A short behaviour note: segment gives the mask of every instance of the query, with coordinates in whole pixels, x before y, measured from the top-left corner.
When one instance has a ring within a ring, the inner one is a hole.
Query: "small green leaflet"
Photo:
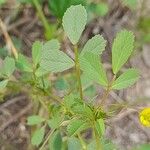
[[[41,63],[40,62],[41,67],[47,71],[50,71],[54,73],[61,72],[71,68],[74,66],[74,61],[62,51],[59,50],[60,45],[58,41],[56,40],[52,40],[48,42],[49,43],[44,44],[43,49]]]
[[[6,77],[10,77],[14,71],[15,69],[15,63],[14,59],[10,57],[6,57],[3,63],[3,67],[1,68],[2,74],[8,76]]]
[[[126,30],[122,30],[122,31],[118,33],[113,43],[112,50],[112,65],[113,73],[116,74],[117,74],[117,73],[126,62],[131,54],[133,50],[134,46],[134,36],[132,32]]]
[[[98,55],[102,54],[102,53],[105,49],[106,45],[106,41],[104,39],[101,35],[95,35],[95,36],[90,39],[91,40],[88,40],[83,49],[81,52],[80,57],[84,55],[86,52],[90,52]]]
[[[49,150],[61,150],[62,146],[62,139],[61,135],[59,131],[57,131],[53,133],[49,141]]]
[[[66,12],[64,14],[62,22],[64,30],[69,38],[72,44],[77,44],[83,31],[85,28],[85,27],[87,20],[87,13],[85,8],[81,5],[75,5],[77,6],[72,6],[68,8]]]
[[[68,150],[82,150],[82,147],[80,142],[78,138],[74,137],[69,137],[67,142],[68,144]]]
[[[139,71],[136,69],[130,68],[132,69],[129,69],[119,76],[114,82],[112,86],[113,89],[117,89],[118,90],[128,87],[132,85],[138,80],[140,76],[139,75]]]
[[[95,12],[98,16],[99,15],[103,17],[104,16],[108,13],[109,9],[108,4],[106,3],[100,2],[102,3],[96,4],[95,8]]]
[[[45,119],[39,116],[35,115],[33,116],[29,116],[27,119],[27,124],[30,125],[36,125],[42,123],[44,120],[45,122]]]
[[[37,146],[39,146],[42,142],[44,138],[45,133],[45,129],[43,126],[42,128],[38,128],[34,133],[31,140],[32,145]]]
[[[37,41],[33,43],[32,48],[32,56],[33,62],[35,65],[35,66],[40,62],[42,53],[42,43],[38,41]]]
[[[81,70],[82,70],[84,74],[86,74],[89,78],[97,83],[98,83],[103,86],[107,86],[108,84],[108,82],[105,70],[104,69],[100,60],[99,56],[92,53],[85,53],[84,56],[80,57],[80,62]]]
[[[105,134],[105,124],[103,119],[101,118],[97,120],[96,123],[96,128],[99,135],[102,136]]]
[[[8,84],[8,80],[2,80],[4,81],[0,81],[0,90],[5,88],[7,85]]]
[[[21,70],[21,71],[28,72],[32,72],[33,71],[32,66],[29,62],[27,58],[28,57],[23,56],[25,55],[19,54],[17,61],[16,59],[16,64],[17,68]]]
[[[67,127],[68,135],[71,136],[77,134],[82,131],[88,128],[89,126],[84,120],[74,119],[74,121],[73,119]]]

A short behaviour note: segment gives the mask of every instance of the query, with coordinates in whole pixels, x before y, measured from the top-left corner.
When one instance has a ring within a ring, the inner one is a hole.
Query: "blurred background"
[[[6,56],[11,55],[9,38],[11,38],[14,46],[18,51],[30,57],[31,55],[31,46],[35,40],[46,41],[57,37],[62,43],[62,49],[72,57],[73,53],[71,49],[71,45],[64,35],[61,24],[62,16],[68,7],[73,4],[81,4],[85,6],[88,13],[88,23],[80,41],[80,48],[84,45],[86,41],[94,35],[100,34],[108,41],[106,50],[102,56],[105,68],[108,70],[108,75],[111,71],[111,49],[113,40],[117,32],[118,32],[122,29],[127,29],[132,31],[136,37],[135,50],[129,62],[126,66],[130,67],[130,66],[138,68],[141,74],[141,77],[137,84],[125,90],[117,91],[112,91],[110,94],[108,103],[116,102],[122,106],[122,109],[118,110],[117,114],[109,120],[106,132],[106,138],[110,139],[117,146],[119,150],[131,150],[138,145],[150,143],[150,129],[142,126],[139,121],[138,113],[142,108],[150,106],[150,14],[150,0],[38,0],[0,0],[0,66],[2,61]],[[26,116],[30,114],[32,109],[29,99],[24,92],[20,91],[16,86],[11,89],[6,89],[5,92],[0,92],[0,150],[27,150],[27,143],[29,143],[29,128],[26,124]],[[56,79],[54,76],[54,85],[60,97],[63,97],[65,91],[68,87],[66,79],[58,74]],[[86,91],[87,96],[91,98],[97,94],[100,98],[102,89],[94,85],[90,85]],[[147,144],[147,148],[141,150],[150,150]]]

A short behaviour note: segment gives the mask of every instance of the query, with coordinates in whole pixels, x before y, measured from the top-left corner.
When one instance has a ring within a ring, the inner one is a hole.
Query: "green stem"
[[[100,142],[100,138],[96,129],[95,123],[94,122],[94,127],[93,127],[95,139],[96,141],[96,150],[103,150],[102,146]]]
[[[47,137],[42,145],[39,149],[39,150],[43,150],[46,144],[50,138],[53,133],[54,133],[55,129],[53,130],[51,132],[51,130],[48,132]]]
[[[78,137],[82,146],[83,150],[87,150],[87,147],[85,143],[80,134],[78,134]]]
[[[75,60],[75,66],[77,78],[79,91],[80,93],[80,97],[83,101],[83,94],[82,89],[81,76],[80,78],[81,74],[80,69],[79,58],[78,53],[78,49],[77,45],[74,46]]]
[[[35,6],[38,13],[40,19],[45,29],[46,34],[50,37],[48,37],[46,38],[51,38],[53,36],[50,34],[54,33],[52,31],[52,29],[47,20],[43,12],[40,4],[38,0],[33,0],[33,2]]]

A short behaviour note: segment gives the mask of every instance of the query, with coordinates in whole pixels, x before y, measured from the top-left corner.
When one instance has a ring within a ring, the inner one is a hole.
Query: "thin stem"
[[[77,45],[74,46],[75,60],[75,66],[77,78],[79,91],[80,93],[80,97],[83,101],[83,94],[82,89],[81,76],[80,78],[81,74],[80,69],[79,58],[78,53],[78,49]]]
[[[104,104],[106,101],[108,97],[110,90],[111,92],[112,85],[115,79],[116,79],[116,75],[114,75],[107,88],[105,92],[102,97],[101,101],[97,109],[98,110],[103,104],[104,106]]]
[[[102,146],[100,142],[100,138],[97,131],[95,125],[95,121],[93,126],[95,127],[93,127],[95,139],[96,141],[96,150],[103,150]]]
[[[48,34],[50,34],[52,33],[52,30],[43,12],[40,4],[38,0],[33,0],[33,2],[37,10],[39,17],[42,22],[46,32],[48,32]],[[49,35],[49,36],[50,36],[51,35]]]
[[[39,149],[39,150],[43,150],[46,144],[50,138],[53,133],[54,133],[55,129],[51,130],[53,131],[50,130],[47,135],[47,137],[42,145]]]
[[[12,52],[16,60],[17,58],[18,60],[18,54],[17,50],[14,45],[7,31],[6,25],[4,23],[0,17],[0,27],[2,31],[2,32],[4,35],[8,49],[10,49]]]
[[[78,134],[78,137],[82,146],[83,150],[87,150],[87,147],[85,143],[80,134]]]

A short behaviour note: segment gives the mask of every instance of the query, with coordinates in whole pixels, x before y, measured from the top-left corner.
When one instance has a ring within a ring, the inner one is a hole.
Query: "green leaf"
[[[150,148],[150,144],[143,144],[139,146],[136,148],[131,149],[133,150],[149,150]]]
[[[130,68],[132,69],[129,69],[119,76],[114,82],[112,86],[113,89],[118,89],[116,90],[122,89],[128,87],[132,85],[138,80],[140,76],[139,75],[139,71],[136,69]]]
[[[55,129],[59,127],[62,121],[62,116],[60,115],[55,115],[52,117],[53,118],[48,120],[48,124],[50,128]]]
[[[135,9],[137,5],[138,1],[136,0],[122,0],[123,4],[132,9]]]
[[[44,69],[40,66],[35,72],[35,75],[38,77],[44,76],[45,75],[49,73],[50,72]]]
[[[84,56],[80,57],[80,62],[81,70],[84,71],[82,72],[88,76],[86,77],[90,77],[89,78],[97,83],[98,83],[103,86],[107,86],[108,84],[108,82],[105,70],[104,69],[100,60],[99,56],[92,53],[85,53]]]
[[[119,32],[116,37],[113,43],[112,50],[112,63],[113,73],[116,74],[117,74],[117,73],[126,62],[131,54],[133,50],[134,44],[134,36],[132,32],[126,30],[122,30],[124,31]]]
[[[94,115],[93,116],[93,112],[89,106],[84,104],[76,103],[76,105],[72,107],[72,111],[76,114],[80,115],[80,116],[85,118],[88,119],[93,119]]]
[[[42,142],[44,138],[45,133],[45,129],[43,126],[42,128],[38,128],[34,133],[31,140],[32,145],[37,146],[39,146]]]
[[[54,85],[57,91],[58,90],[66,90],[69,86],[66,80],[62,78],[58,78],[55,83]]]
[[[45,121],[45,119],[39,116],[35,115],[33,116],[29,116],[27,119],[27,124],[30,125],[36,125],[41,123]]]
[[[55,73],[64,71],[68,69],[69,69],[74,66],[74,61],[68,56],[63,52],[59,50],[59,48],[60,46],[58,41],[56,40],[52,40],[50,41],[43,46],[43,50],[41,64],[40,64],[42,68],[48,71],[54,72]]]
[[[53,133],[49,141],[49,149],[52,150],[61,150],[62,146],[62,139],[61,135],[59,131],[57,131]]]
[[[2,70],[2,74],[6,75],[7,77],[11,76],[15,69],[15,63],[14,59],[10,57],[6,57],[3,63],[3,66],[1,72]]]
[[[48,0],[49,8],[53,15],[54,15],[59,18],[62,18],[64,14],[64,13],[66,10],[71,4],[71,0],[60,0],[62,1],[58,0]]]
[[[74,121],[73,119],[67,127],[67,131],[69,136],[75,135],[76,134],[88,128],[89,126],[84,120],[74,119]]]
[[[74,137],[69,137],[67,141],[68,143],[68,150],[82,150],[82,147],[80,142],[79,139],[78,139]]]
[[[64,30],[69,38],[72,44],[77,44],[83,31],[85,28],[85,27],[87,20],[87,14],[85,8],[81,5],[75,5],[77,6],[72,6],[68,8],[63,17],[63,26]]]
[[[95,35],[95,36],[90,39],[91,40],[88,40],[83,49],[81,52],[80,57],[84,55],[86,52],[90,52],[98,55],[102,54],[102,53],[105,49],[106,45],[106,41],[104,39],[101,35]]]
[[[105,124],[103,119],[101,118],[97,120],[96,123],[96,128],[99,135],[102,136],[105,134]]]
[[[7,85],[8,84],[8,80],[2,80],[4,81],[0,81],[0,90],[5,88]]]
[[[6,1],[7,0],[0,0],[0,6],[4,4]]]
[[[33,43],[32,48],[32,56],[33,62],[35,65],[35,66],[40,62],[42,53],[42,43],[38,41],[37,41]]]
[[[108,13],[109,9],[107,3],[102,3],[102,2],[98,4],[96,4],[95,11],[96,14],[102,16],[102,17],[106,15]]]
[[[29,62],[27,58],[28,57],[23,56],[25,55],[19,54],[17,61],[16,59],[16,64],[17,68],[21,70],[21,71],[28,72],[32,72],[33,71],[32,66]]]

